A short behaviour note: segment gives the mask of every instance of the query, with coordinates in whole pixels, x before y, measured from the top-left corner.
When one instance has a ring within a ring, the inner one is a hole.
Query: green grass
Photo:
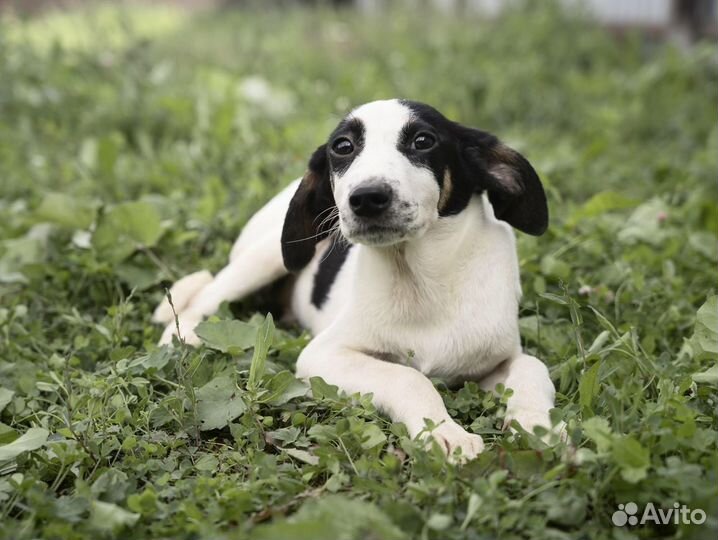
[[[718,529],[716,390],[718,240],[717,127],[718,81],[714,43],[683,51],[630,34],[619,41],[582,19],[534,3],[493,22],[402,14],[363,19],[348,13],[295,11],[186,14],[158,8],[104,9],[27,21],[5,18],[0,29],[0,538],[261,538],[284,539],[405,538],[445,539],[714,538]],[[533,435],[501,432],[506,394],[494,397],[471,385],[442,393],[452,414],[489,444],[485,453],[465,467],[456,467],[407,438],[406,429],[377,414],[367,398],[338,396],[335,389],[315,380],[312,398],[290,372],[307,336],[292,328],[277,328],[247,303],[224,310],[203,329],[207,345],[198,349],[156,349],[160,329],[150,325],[150,315],[171,280],[201,268],[220,269],[243,222],[282,186],[301,174],[308,156],[352,105],[394,95],[430,102],[450,117],[490,130],[526,154],[544,179],[553,220],[546,236],[518,238],[524,294],[520,321],[525,348],[548,363],[558,390],[556,417],[567,421],[573,448],[547,448]],[[613,527],[610,514],[627,501],[670,509],[675,501],[708,512],[705,525]],[[250,91],[266,84],[268,100]]]

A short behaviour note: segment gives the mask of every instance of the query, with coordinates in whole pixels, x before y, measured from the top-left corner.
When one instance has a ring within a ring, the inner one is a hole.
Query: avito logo
[[[614,525],[621,527],[626,525],[630,526],[643,525],[647,523],[651,523],[659,525],[676,524],[703,524],[706,520],[706,514],[704,510],[700,509],[692,509],[677,502],[673,504],[673,507],[668,509],[658,508],[651,502],[648,503],[639,517],[638,506],[635,502],[626,502],[628,503],[618,505],[618,509],[613,513],[611,518]]]

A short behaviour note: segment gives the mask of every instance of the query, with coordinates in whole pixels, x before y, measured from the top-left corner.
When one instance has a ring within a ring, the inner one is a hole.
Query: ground
[[[718,78],[714,43],[683,50],[631,33],[613,37],[577,15],[532,2],[493,22],[396,12],[370,17],[330,11],[230,12],[191,14],[163,7],[82,11],[23,21],[5,16],[0,26],[0,538],[255,538],[259,539],[714,538],[718,529],[716,454],[718,187],[716,183]],[[542,238],[518,236],[524,294],[520,318],[524,348],[547,362],[558,391],[555,418],[568,424],[569,444],[546,447],[536,434],[502,432],[506,395],[483,394],[473,383],[451,392],[436,381],[453,416],[488,443],[480,458],[462,467],[447,463],[438,448],[427,450],[373,409],[367,397],[339,396],[334,388],[314,379],[311,396],[290,370],[308,335],[274,322],[249,303],[228,307],[202,327],[203,348],[157,349],[161,329],[150,324],[150,314],[173,279],[202,268],[218,271],[243,223],[273,193],[303,172],[306,161],[343,113],[355,104],[396,95],[432,103],[450,117],[494,132],[529,157],[545,183],[551,212],[551,228]],[[707,512],[705,524],[621,524],[619,508],[631,509],[673,508],[675,503]]]

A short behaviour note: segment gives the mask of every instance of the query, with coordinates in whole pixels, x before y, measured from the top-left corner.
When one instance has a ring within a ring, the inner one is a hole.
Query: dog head
[[[461,212],[475,194],[487,192],[496,217],[529,234],[541,235],[548,226],[548,207],[541,183],[533,168],[525,158],[488,133],[453,122],[428,105],[404,100],[375,101],[361,106],[345,117],[330,136],[327,143],[317,149],[310,160],[308,169],[291,202],[285,220],[282,238],[282,247],[285,264],[293,272],[302,268],[313,258],[316,243],[337,227],[349,242],[381,247],[408,241],[421,236],[438,220]]]

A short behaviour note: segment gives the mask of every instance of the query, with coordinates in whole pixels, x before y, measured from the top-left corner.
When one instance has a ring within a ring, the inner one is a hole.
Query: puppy
[[[521,293],[513,229],[540,236],[548,226],[548,206],[540,180],[528,160],[490,134],[449,120],[432,107],[416,102],[395,99],[364,104],[349,113],[311,157],[305,176],[291,184],[250,219],[232,249],[229,264],[214,277],[203,271],[180,280],[172,289],[181,335],[188,344],[199,342],[192,329],[224,301],[238,300],[290,273],[296,274],[288,310],[315,336],[297,359],[297,377],[319,376],[348,393],[371,393],[376,407],[398,422],[403,422],[412,436],[427,435],[426,419],[437,426],[429,433],[449,455],[471,459],[484,449],[481,436],[468,432],[451,418],[429,377],[441,377],[451,384],[474,379],[486,390],[500,383],[514,391],[507,404],[507,423],[514,419],[529,432],[536,426],[551,427],[549,416],[555,393],[547,368],[540,360],[522,352],[518,327],[518,306]],[[154,320],[167,324],[160,343],[170,343],[177,330],[172,311],[166,301],[155,311]]]

